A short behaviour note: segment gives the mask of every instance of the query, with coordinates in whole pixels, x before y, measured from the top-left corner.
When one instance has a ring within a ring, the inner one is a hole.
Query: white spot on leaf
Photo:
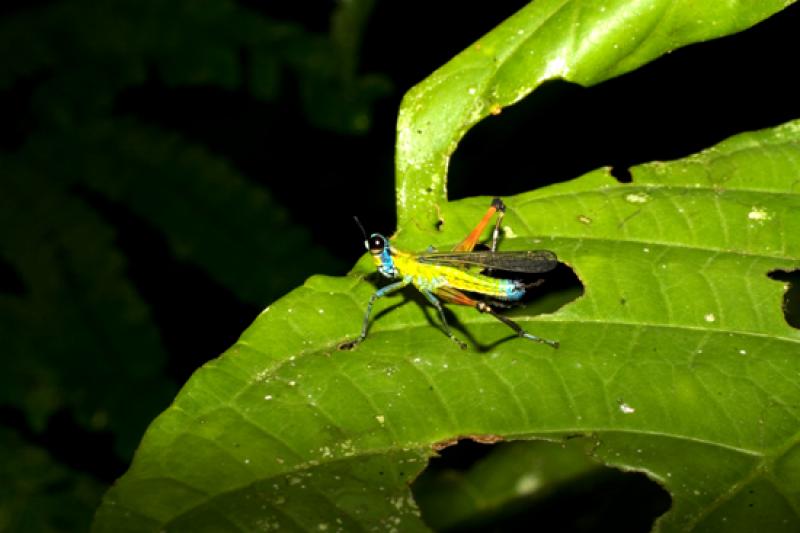
[[[532,474],[526,474],[518,479],[515,485],[515,492],[519,495],[528,495],[534,492],[541,486],[541,482],[540,478]]]
[[[643,192],[637,193],[630,193],[625,196],[625,200],[631,203],[639,203],[637,204],[647,203],[651,199],[649,195]]]
[[[763,208],[753,206],[747,216],[749,220],[753,221],[762,222],[769,220],[771,217],[767,211]]]

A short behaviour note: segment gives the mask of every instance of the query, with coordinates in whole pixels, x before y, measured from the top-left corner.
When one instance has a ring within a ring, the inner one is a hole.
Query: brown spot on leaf
[[[433,444],[433,449],[438,452],[444,449],[455,445],[462,440],[471,440],[480,444],[495,444],[504,441],[504,437],[492,434],[476,434],[472,435],[463,435],[452,438],[439,441]]]

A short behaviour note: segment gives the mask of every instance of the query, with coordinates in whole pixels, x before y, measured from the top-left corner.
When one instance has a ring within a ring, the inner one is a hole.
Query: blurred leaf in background
[[[27,441],[11,430],[0,428],[0,474],[4,481],[0,489],[0,531],[79,531],[85,529],[87,522],[87,509],[91,510],[103,486],[90,476],[76,471],[56,461],[43,449]]]
[[[255,183],[207,145],[127,113],[126,104],[140,87],[217,90],[275,106],[295,90],[310,126],[342,135],[361,135],[370,129],[372,104],[392,88],[383,76],[358,74],[358,57],[362,31],[373,5],[371,1],[344,2],[332,11],[329,33],[308,31],[298,24],[274,19],[231,1],[121,1],[107,3],[67,0],[12,7],[0,23],[0,88],[8,114],[0,155],[0,334],[5,351],[0,363],[0,453],[7,486],[0,495],[0,530],[85,530],[104,486],[122,472],[148,422],[168,404],[187,372],[226,347],[262,307],[314,272],[341,272],[345,265],[317,244],[309,231],[292,219],[263,184],[286,178],[279,172]],[[77,471],[91,454],[98,454],[89,475]],[[225,321],[229,322],[227,338],[211,340]],[[196,294],[191,283],[201,288],[212,287],[211,293]],[[232,140],[250,132],[227,131]],[[60,449],[55,458],[40,446]],[[192,110],[200,121],[206,108]],[[71,501],[68,512],[58,507]],[[104,446],[113,441],[115,453]]]

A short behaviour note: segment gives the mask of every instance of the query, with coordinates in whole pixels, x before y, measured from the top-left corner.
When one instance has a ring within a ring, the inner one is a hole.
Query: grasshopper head
[[[372,256],[373,260],[378,271],[383,275],[389,278],[393,278],[397,275],[388,239],[382,235],[374,232],[365,242],[365,246]]]

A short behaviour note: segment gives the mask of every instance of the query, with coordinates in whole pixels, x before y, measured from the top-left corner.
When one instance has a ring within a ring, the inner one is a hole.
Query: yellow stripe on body
[[[474,273],[454,267],[422,263],[418,262],[413,255],[402,253],[395,253],[393,256],[394,264],[402,277],[410,277],[413,284],[419,288],[434,291],[441,286],[447,286],[465,291],[483,294],[494,297],[506,299],[507,293],[505,286],[509,281]]]

